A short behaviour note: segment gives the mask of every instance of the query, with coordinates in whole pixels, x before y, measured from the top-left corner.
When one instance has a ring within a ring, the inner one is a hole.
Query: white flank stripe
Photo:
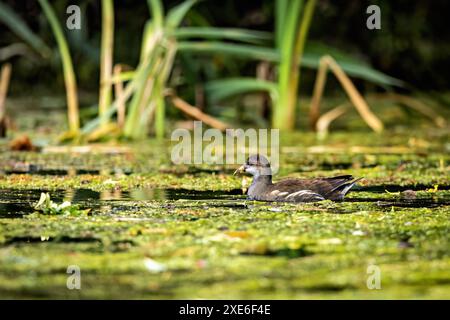
[[[296,192],[295,192],[286,197],[286,199],[291,198],[289,197],[294,197],[306,194],[311,194],[312,192],[308,190],[301,190]]]

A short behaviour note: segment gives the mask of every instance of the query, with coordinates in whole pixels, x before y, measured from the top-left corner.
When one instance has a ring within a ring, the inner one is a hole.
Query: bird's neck
[[[261,185],[271,185],[272,183],[272,175],[261,175],[257,174],[259,175],[255,175],[253,179],[252,185],[256,184]]]
[[[247,194],[249,199],[258,200],[259,195],[265,191],[268,186],[272,185],[272,176],[270,175],[255,175],[251,184],[247,191]]]

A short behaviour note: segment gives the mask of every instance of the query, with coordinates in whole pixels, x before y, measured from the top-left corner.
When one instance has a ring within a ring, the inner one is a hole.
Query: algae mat
[[[175,166],[170,163],[170,147],[150,140],[129,146],[130,151],[113,155],[91,154],[63,154],[28,152],[9,152],[4,144],[0,159],[0,298],[53,298],[196,299],[254,299],[263,298],[286,299],[320,298],[333,299],[450,298],[450,148],[448,131],[428,130],[423,132],[388,132],[383,135],[365,133],[358,138],[346,133],[332,134],[326,141],[317,141],[313,134],[297,133],[282,141],[280,172],[275,179],[287,176],[302,177],[323,176],[343,173],[365,178],[343,203],[325,201],[312,204],[277,204],[247,201],[241,192],[242,178],[232,176],[234,166]],[[39,200],[41,192],[48,192],[55,202],[71,201],[84,209],[91,209],[89,215],[75,216],[45,215],[34,213],[33,205]],[[70,266],[79,267],[81,289],[67,289],[72,277]]]

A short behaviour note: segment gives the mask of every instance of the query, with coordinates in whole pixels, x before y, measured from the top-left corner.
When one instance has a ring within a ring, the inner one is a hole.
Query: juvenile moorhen
[[[289,202],[310,202],[328,199],[335,201],[342,200],[347,193],[359,179],[355,179],[350,175],[345,175],[326,178],[304,179],[286,179],[276,183],[272,183],[272,174],[269,161],[263,155],[252,155],[247,159],[246,163],[236,170],[234,174],[244,172],[253,175],[253,181],[248,190],[247,195],[250,200]]]

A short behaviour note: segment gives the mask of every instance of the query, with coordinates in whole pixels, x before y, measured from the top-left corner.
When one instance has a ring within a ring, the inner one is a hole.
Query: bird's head
[[[243,172],[253,175],[254,177],[263,176],[271,176],[272,172],[271,171],[270,163],[267,159],[267,158],[261,155],[257,154],[256,155],[252,155],[247,159],[246,163],[237,169],[234,174],[241,173],[245,173]]]

